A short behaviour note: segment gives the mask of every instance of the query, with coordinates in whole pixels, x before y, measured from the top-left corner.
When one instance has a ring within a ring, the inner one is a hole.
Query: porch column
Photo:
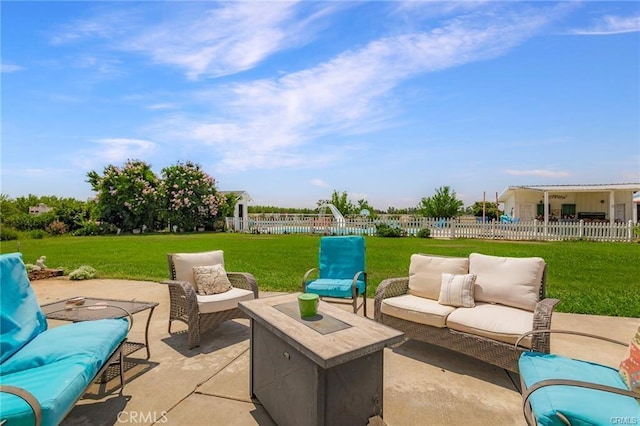
[[[614,191],[610,191],[609,198],[609,209],[610,225],[614,223],[615,216],[614,218],[615,212],[615,196]]]
[[[549,213],[549,195],[548,191],[544,191],[544,206],[543,204],[544,211],[544,236],[547,236],[548,232]]]

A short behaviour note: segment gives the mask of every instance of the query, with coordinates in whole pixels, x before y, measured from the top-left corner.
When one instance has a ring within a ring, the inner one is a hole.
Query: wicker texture
[[[169,269],[171,279],[161,282],[168,286],[170,299],[170,309],[168,330],[171,334],[171,323],[176,320],[181,321],[188,326],[188,344],[190,349],[200,345],[200,335],[206,331],[225,321],[237,318],[247,318],[247,316],[237,308],[219,312],[202,314],[199,312],[196,292],[191,283],[184,281],[175,281],[176,273],[172,254],[167,254]],[[226,272],[233,287],[252,291],[256,300],[259,294],[256,281],[252,274],[244,272]]]
[[[381,310],[382,301],[387,298],[399,296],[408,293],[409,277],[385,279],[377,288],[374,304],[375,313],[374,320],[404,332],[406,337],[422,341],[450,349],[516,373],[518,372],[518,360],[521,353],[529,349],[483,337],[446,328],[440,328],[414,322],[383,314]],[[535,309],[532,330],[548,329],[551,324],[551,318],[554,307],[560,301],[556,299],[545,299],[546,275],[545,269],[540,290],[540,300]],[[535,334],[532,338],[532,350],[543,353],[549,353],[550,349],[549,335]]]

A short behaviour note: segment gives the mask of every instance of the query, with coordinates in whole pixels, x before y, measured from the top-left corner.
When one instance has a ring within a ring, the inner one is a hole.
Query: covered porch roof
[[[499,195],[499,201],[502,202],[510,196],[514,191],[521,190],[529,190],[543,192],[598,192],[624,190],[636,192],[640,191],[640,183],[618,183],[614,184],[586,184],[564,185],[527,185],[509,186]]]

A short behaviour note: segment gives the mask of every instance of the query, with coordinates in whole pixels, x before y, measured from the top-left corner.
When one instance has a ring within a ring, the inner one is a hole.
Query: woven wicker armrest
[[[2,392],[14,395],[22,399],[29,405],[32,410],[34,414],[34,420],[36,426],[40,426],[42,422],[42,411],[41,406],[35,396],[26,390],[22,388],[14,386],[8,385],[0,385],[0,392]],[[0,416],[0,424],[4,424],[6,419],[2,419]]]
[[[408,291],[409,277],[403,277],[401,278],[391,278],[382,281],[377,288],[374,303],[374,319],[379,322],[381,321],[381,304],[384,299],[391,297],[399,296],[407,293]]]
[[[257,283],[253,275],[249,273],[243,272],[227,272],[227,275],[233,287],[240,288],[254,292],[254,297],[257,298],[259,297],[259,292]]]
[[[552,316],[555,306],[559,303],[559,299],[547,298],[538,302],[534,310],[534,314],[532,330],[545,330],[550,329]],[[532,349],[538,352],[545,353],[550,353],[550,335],[547,333],[534,333],[532,337]]]
[[[165,284],[177,291],[170,291],[171,304],[184,305],[184,306],[188,313],[192,310],[198,311],[198,307],[195,288],[194,289],[192,284],[186,281],[170,280],[165,280],[160,283]],[[181,296],[180,300],[176,300],[175,294],[179,294]]]

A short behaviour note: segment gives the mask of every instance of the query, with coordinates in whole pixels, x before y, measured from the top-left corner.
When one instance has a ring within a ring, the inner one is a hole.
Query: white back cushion
[[[468,273],[469,265],[469,259],[465,258],[445,257],[420,254],[413,254],[410,261],[409,278],[409,294],[436,300],[439,298],[442,279],[442,273],[448,273],[456,275],[463,275]]]
[[[476,274],[476,284],[474,297],[476,302],[484,302],[501,304],[531,311],[535,309],[536,304],[539,300],[539,292],[544,271],[545,265],[544,259],[538,257],[522,258],[489,256],[475,253],[469,255],[469,273]]]
[[[191,283],[197,291],[197,287],[194,278],[193,267],[200,266],[211,266],[219,264],[224,266],[223,253],[222,249],[214,251],[195,253],[176,253],[172,255],[176,275],[175,280],[180,281],[186,281]]]

